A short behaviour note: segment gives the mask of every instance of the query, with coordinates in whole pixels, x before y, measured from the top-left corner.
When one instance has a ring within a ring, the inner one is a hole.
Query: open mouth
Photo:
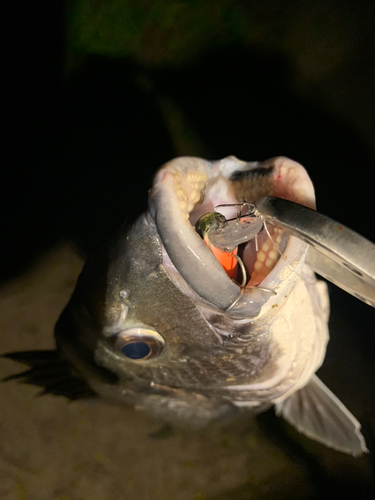
[[[306,171],[300,164],[282,157],[272,159],[262,163],[245,163],[232,156],[216,162],[210,162],[197,158],[186,157],[173,160],[160,169],[155,178],[149,201],[150,211],[156,223],[158,232],[168,255],[177,270],[194,291],[211,304],[225,310],[238,302],[239,293],[247,297],[246,303],[265,302],[270,294],[261,297],[261,291],[267,289],[276,268],[288,266],[296,252],[286,250],[291,246],[288,240],[296,240],[283,233],[280,228],[265,223],[256,208],[257,201],[266,195],[287,199],[315,209],[314,189]]]

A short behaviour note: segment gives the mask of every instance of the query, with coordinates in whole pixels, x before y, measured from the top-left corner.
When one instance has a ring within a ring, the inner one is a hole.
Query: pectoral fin
[[[300,432],[312,439],[317,441],[327,446],[354,456],[358,456],[369,451],[366,446],[364,438],[360,431],[361,425],[334,394],[324,385],[315,374],[306,386],[294,393],[285,400],[276,404],[276,414],[281,415]]]

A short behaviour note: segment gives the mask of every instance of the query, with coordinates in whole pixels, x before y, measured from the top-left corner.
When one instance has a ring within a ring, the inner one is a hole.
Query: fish
[[[328,341],[329,300],[326,283],[318,279],[305,262],[308,244],[274,225],[267,224],[257,209],[257,201],[267,196],[282,198],[315,209],[314,187],[306,169],[298,163],[285,157],[277,157],[264,161],[248,162],[230,156],[216,161],[193,157],[178,157],[164,164],[155,174],[148,198],[148,210],[139,217],[131,227],[123,226],[114,239],[87,260],[71,298],[56,324],[55,335],[59,364],[42,351],[36,361],[21,353],[7,356],[31,366],[31,370],[19,375],[30,382],[46,386],[45,392],[64,393],[73,399],[94,395],[147,412],[166,422],[199,428],[242,411],[252,417],[273,407],[275,411],[301,433],[331,448],[356,456],[368,452],[358,421],[315,374],[324,361]],[[43,363],[49,378],[56,373],[48,385],[36,374]],[[64,389],[69,372],[76,383]],[[78,393],[71,388],[78,385]]]

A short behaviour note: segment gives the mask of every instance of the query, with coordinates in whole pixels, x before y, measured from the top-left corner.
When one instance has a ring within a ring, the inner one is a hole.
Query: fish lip
[[[162,244],[176,268],[190,287],[198,293],[200,297],[220,309],[227,309],[237,298],[240,292],[239,286],[228,277],[221,265],[201,239],[188,219],[188,214],[181,211],[181,207],[186,202],[178,198],[177,191],[182,191],[179,186],[180,172],[173,169],[172,167],[163,171],[156,178],[156,182],[151,190],[149,198],[149,213],[155,224],[157,232]],[[199,175],[208,179],[208,162],[192,162]]]

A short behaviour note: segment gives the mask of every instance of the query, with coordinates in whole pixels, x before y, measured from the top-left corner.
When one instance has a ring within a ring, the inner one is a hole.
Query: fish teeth
[[[264,253],[268,252],[271,246],[270,245],[269,240],[266,240],[262,245],[262,247],[261,247]]]
[[[198,202],[201,196],[201,194],[197,191],[199,190],[193,189],[191,194],[189,198],[189,200],[193,203],[194,203]]]
[[[190,213],[196,204],[201,200],[202,192],[204,190],[207,179],[207,175],[205,174],[193,171],[188,171],[186,175],[182,177],[179,172],[175,172],[175,183],[176,193],[179,200],[179,207],[182,212]]]
[[[268,236],[266,240],[262,245],[260,251],[258,251],[256,260],[249,284],[251,286],[259,285],[263,280],[275,266],[279,258],[278,246],[281,242],[282,236],[282,231],[280,228],[270,227],[269,232],[271,238]]]
[[[259,270],[262,269],[263,265],[263,263],[257,260],[254,265],[254,269],[257,271],[261,271]]]
[[[269,253],[269,258],[275,261],[277,258],[277,252],[275,250],[271,250]]]
[[[257,255],[257,259],[260,263],[264,262],[266,258],[266,254],[262,251],[259,251]]]

